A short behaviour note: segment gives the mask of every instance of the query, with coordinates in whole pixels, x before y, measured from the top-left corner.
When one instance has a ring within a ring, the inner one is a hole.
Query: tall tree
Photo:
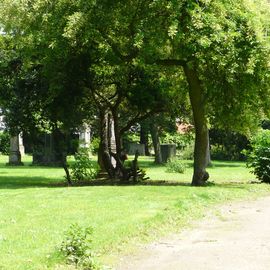
[[[3,0],[5,14],[1,17],[8,32],[19,38],[18,44],[24,44],[24,55],[27,56],[35,51],[36,58],[31,58],[30,64],[37,59],[53,73],[53,65],[55,58],[61,61],[69,59],[71,54],[86,53],[99,79],[103,77],[106,65],[110,67],[105,73],[118,69],[124,72],[116,72],[116,81],[128,81],[126,76],[130,66],[142,65],[145,70],[147,66],[175,66],[180,68],[176,74],[181,73],[188,84],[188,89],[196,133],[193,185],[203,185],[208,177],[206,166],[208,158],[208,126],[213,125],[233,128],[244,131],[250,127],[257,115],[267,110],[269,102],[269,39],[267,35],[269,20],[269,3],[262,1],[241,0],[237,1],[223,0],[212,1],[206,0],[185,0],[177,1],[157,0],[99,1],[70,0],[54,1],[27,1],[17,0],[13,1]],[[103,82],[103,89],[112,90],[107,84]],[[15,13],[16,20],[10,15]],[[179,87],[179,92],[186,90]]]
[[[267,35],[269,27],[269,4],[265,1],[228,1],[224,0],[216,1],[193,1],[189,0],[177,1],[161,1],[153,2],[152,8],[156,10],[149,14],[157,14],[151,20],[146,31],[148,40],[153,40],[149,43],[152,48],[148,56],[151,61],[155,57],[156,63],[166,66],[178,66],[182,69],[189,86],[189,94],[191,103],[196,134],[195,140],[193,185],[203,185],[209,176],[206,170],[208,158],[208,129],[209,125],[221,126],[225,128],[236,129],[246,131],[256,123],[256,119],[263,111],[268,113],[269,95],[269,39]],[[158,44],[158,50],[154,50]]]
[[[23,66],[30,70],[38,66],[42,75],[46,78],[47,86],[46,90],[49,100],[41,111],[49,120],[63,128],[78,124],[81,119],[93,116],[86,109],[88,103],[99,111],[101,146],[103,164],[111,177],[125,177],[125,172],[121,157],[122,148],[121,137],[133,124],[162,109],[163,105],[162,99],[167,98],[165,94],[165,78],[153,78],[153,74],[158,72],[134,61],[138,52],[135,28],[140,20],[144,4],[138,0],[135,7],[130,8],[130,13],[120,16],[123,10],[121,1],[110,2],[101,0],[98,4],[94,1],[79,1],[72,3],[68,1],[57,1],[47,2],[35,1],[28,3],[18,0],[11,5],[6,1],[6,14],[8,19],[4,22],[6,31],[13,37],[16,48],[20,50],[23,60]],[[113,119],[116,144],[116,152],[111,151],[108,141],[108,126],[109,119]],[[9,13],[15,10],[21,17],[13,21]],[[116,169],[111,165],[111,155],[116,159]],[[131,1],[123,7],[127,8]],[[83,117],[77,117],[83,113]],[[66,115],[72,113],[71,117]]]

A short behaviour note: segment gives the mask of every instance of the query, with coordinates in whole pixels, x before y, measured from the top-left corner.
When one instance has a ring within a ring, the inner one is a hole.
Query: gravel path
[[[187,230],[168,239],[164,239],[143,248],[140,253],[132,256],[122,258],[120,264],[115,268],[118,270],[221,270],[270,270],[270,197],[266,197],[255,201],[241,202],[222,207],[220,216],[209,216],[196,223],[193,229]]]

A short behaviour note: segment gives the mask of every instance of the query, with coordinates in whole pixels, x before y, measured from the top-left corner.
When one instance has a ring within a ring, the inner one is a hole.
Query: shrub
[[[81,148],[75,155],[75,161],[71,166],[71,176],[72,180],[79,181],[92,180],[96,178],[98,172],[98,168],[93,163],[89,155],[89,149],[85,148]]]
[[[194,156],[194,142],[189,145],[183,150],[179,152],[179,157],[180,155],[181,159],[186,160],[193,160]]]
[[[194,134],[191,132],[189,132],[184,134],[176,133],[165,133],[163,138],[161,139],[162,143],[171,144],[176,144],[177,151],[178,150],[183,150],[190,146],[194,141]]]
[[[177,154],[182,159],[188,159],[192,160],[194,155],[194,133],[192,132],[188,132],[183,134],[179,133],[165,133],[163,138],[161,138],[162,143],[171,144],[176,144]]]
[[[241,133],[231,131],[218,129],[210,129],[209,132],[209,136],[211,148],[211,155],[212,159],[221,160],[243,160],[246,158],[245,157],[242,153],[243,149],[248,149],[249,147],[249,142],[248,138],[244,135],[240,134]]]
[[[92,251],[92,239],[93,229],[90,227],[84,228],[76,224],[72,224],[69,229],[66,233],[65,238],[62,243],[60,250],[66,258],[68,264],[76,265],[76,266],[86,270],[96,270],[101,268],[97,264],[94,259],[94,255]]]
[[[93,155],[97,155],[98,153],[100,141],[100,138],[94,137],[96,138],[94,138],[91,140],[90,149]]]
[[[252,168],[252,173],[254,173],[259,180],[266,183],[270,183],[270,130],[263,130],[255,137],[251,140],[251,144],[252,148],[251,150],[245,152],[247,156],[247,167]]]
[[[129,149],[130,145],[130,143],[139,143],[140,141],[140,137],[138,133],[137,131],[136,133],[136,128],[135,130],[131,130],[125,133],[123,136],[122,140],[123,144],[123,148],[127,150]]]
[[[186,166],[181,160],[177,159],[172,159],[167,162],[166,167],[167,168],[166,171],[170,173],[184,173],[186,168]]]

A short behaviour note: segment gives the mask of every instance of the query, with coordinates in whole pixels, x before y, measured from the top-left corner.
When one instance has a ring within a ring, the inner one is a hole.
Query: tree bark
[[[197,71],[195,67],[191,67],[187,64],[183,66],[184,70],[189,86],[189,93],[193,114],[195,129],[195,137],[194,160],[194,169],[192,181],[192,185],[196,186],[200,186],[205,184],[209,177],[209,175],[206,170],[206,166],[208,165],[209,157],[209,137],[208,132],[207,121],[205,113],[205,106],[203,98],[203,89]]]
[[[139,125],[141,126],[140,131],[140,144],[144,144],[145,146],[145,154],[146,156],[150,156],[149,146],[148,133],[149,133],[147,128],[144,125],[144,124]]]
[[[129,177],[128,170],[124,166],[125,159],[122,158],[122,145],[120,131],[119,126],[119,122],[117,110],[114,111],[110,114],[104,110],[100,110],[100,138],[101,138],[99,150],[99,158],[98,160],[101,170],[107,172],[109,179],[119,179],[124,182],[129,181]]]
[[[105,171],[107,172],[110,179],[116,178],[115,177],[114,172],[114,169],[111,162],[111,157],[109,151],[109,141],[108,134],[109,136],[108,118],[108,114],[106,110],[100,109],[100,141],[98,157],[98,163],[100,167],[101,171]]]
[[[123,152],[122,141],[119,124],[119,118],[118,111],[119,110],[115,109],[113,110],[112,111],[112,116],[114,128],[113,129],[115,140],[115,153],[111,153],[113,157],[116,161],[116,167],[115,169],[117,177],[118,178],[123,182],[127,182],[129,180],[129,176],[128,171],[124,166],[125,158],[122,158],[125,156]]]
[[[157,164],[161,164],[162,162],[161,152],[160,145],[158,130],[158,129],[155,123],[152,123],[150,126],[150,131],[153,143],[155,155],[155,163]]]

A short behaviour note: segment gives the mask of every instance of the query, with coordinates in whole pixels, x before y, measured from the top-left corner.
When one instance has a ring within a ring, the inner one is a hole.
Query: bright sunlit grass
[[[0,165],[0,269],[7,270],[31,270],[56,269],[56,265],[65,263],[57,251],[63,238],[64,232],[72,223],[77,223],[83,226],[94,226],[94,237],[93,248],[96,252],[102,254],[100,260],[104,262],[112,261],[112,258],[117,258],[118,253],[124,250],[130,250],[135,244],[153,239],[162,235],[179,230],[191,220],[202,216],[205,210],[213,205],[236,199],[251,198],[262,195],[269,194],[269,186],[262,184],[247,184],[254,178],[242,162],[214,162],[209,171],[213,181],[218,184],[198,188],[187,185],[191,181],[192,167],[188,168],[184,175],[165,173],[165,167],[152,165],[153,159],[143,158],[141,164],[147,171],[148,176],[154,180],[170,180],[177,181],[175,185],[158,184],[130,186],[100,186],[64,187],[63,168],[47,168],[30,166],[31,157],[24,158],[25,167],[14,167],[4,166],[8,159],[1,156]]]
[[[209,181],[217,183],[222,183],[239,182],[246,183],[255,180],[255,176],[250,173],[250,169],[247,169],[245,162],[223,161],[212,161],[212,164],[207,169],[210,175]],[[184,174],[174,173],[166,173],[165,166],[163,165],[153,165],[153,158],[143,157],[141,160],[141,167],[145,169],[148,176],[153,180],[179,181],[181,182],[190,183],[192,178],[193,168],[193,161],[187,160],[182,162],[186,165],[186,170]]]

